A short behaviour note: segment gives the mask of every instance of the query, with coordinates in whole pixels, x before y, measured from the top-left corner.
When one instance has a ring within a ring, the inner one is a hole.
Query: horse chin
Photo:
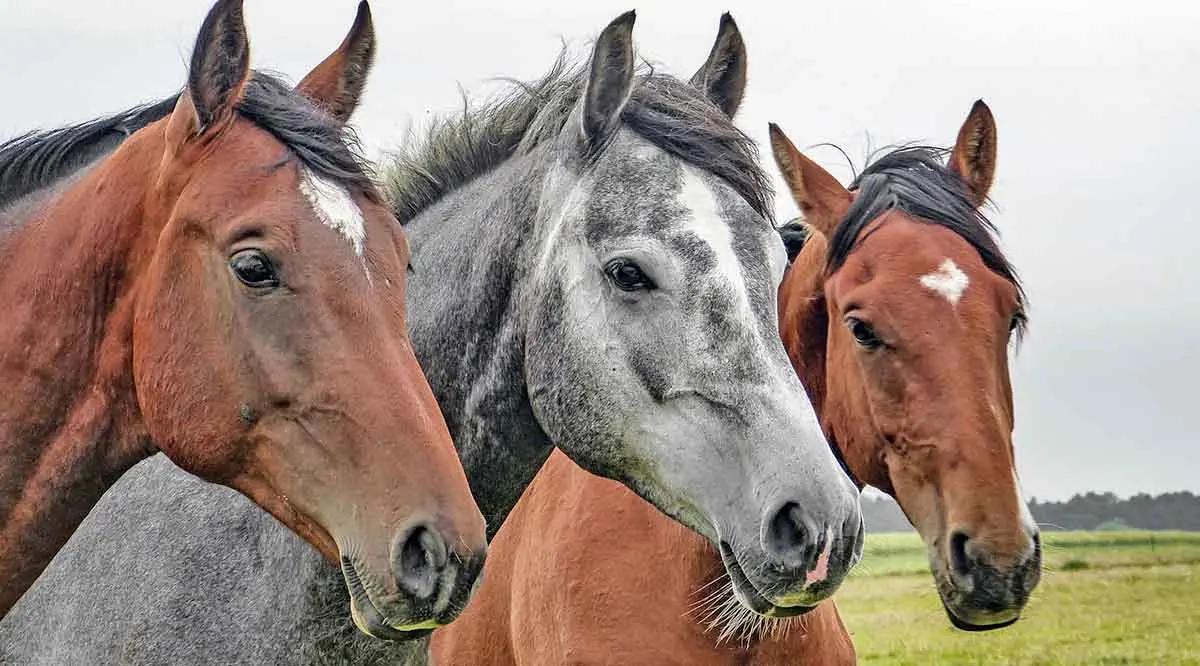
[[[382,613],[371,599],[362,582],[356,568],[349,558],[342,557],[342,571],[349,592],[351,616],[354,625],[364,634],[380,640],[402,642],[422,638],[429,635],[442,624],[433,619],[409,625],[402,625],[388,618]]]
[[[984,632],[1009,627],[1020,619],[1020,609],[994,610],[973,610],[961,601],[947,574],[934,574],[941,603],[950,622],[957,630],[972,632]]]
[[[993,617],[986,618],[984,622],[969,622],[961,618],[943,601],[943,607],[952,625],[957,629],[970,632],[985,632],[1009,627],[1020,619],[1020,613],[1011,613],[997,614]]]
[[[750,580],[734,555],[732,549],[726,542],[722,541],[719,548],[722,561],[730,580],[731,586],[738,601],[745,608],[761,616],[776,619],[800,616],[813,610],[815,606],[798,605],[794,606],[778,606],[766,598]]]
[[[961,631],[976,632],[985,632],[1009,627],[1020,619],[1023,605],[1005,607],[995,604],[975,602],[971,600],[969,591],[965,592],[955,586],[947,564],[935,555],[931,560],[931,568],[941,603],[952,626]]]

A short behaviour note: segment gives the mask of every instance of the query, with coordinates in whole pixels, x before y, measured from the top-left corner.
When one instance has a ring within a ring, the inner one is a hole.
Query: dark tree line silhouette
[[[1200,497],[1190,492],[1175,492],[1158,495],[1139,494],[1123,500],[1112,493],[1089,493],[1076,495],[1064,502],[1039,501],[1035,498],[1029,502],[1031,512],[1043,530],[1083,530],[1128,529],[1200,531]],[[896,503],[888,497],[873,495],[862,497],[863,514],[869,532],[897,532],[914,530]]]

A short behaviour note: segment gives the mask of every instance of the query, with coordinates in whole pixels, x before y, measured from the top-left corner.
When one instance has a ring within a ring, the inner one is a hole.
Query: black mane
[[[113,150],[137,130],[168,115],[175,105],[176,96],[153,103],[139,106],[115,115],[55,130],[30,132],[0,144],[0,207],[51,184],[67,176]]]
[[[509,91],[489,103],[434,122],[422,141],[398,150],[385,175],[385,186],[397,217],[403,224],[449,193],[494,168],[506,160],[553,140],[561,133],[581,97],[586,81],[586,68],[567,59],[564,52],[543,78],[527,83],[515,83]],[[644,70],[637,76],[631,97],[621,113],[624,125],[657,147],[687,163],[722,178],[764,218],[773,219],[771,181],[759,163],[757,145],[693,85],[667,75]]]
[[[50,185],[114,150],[134,132],[170,114],[179,98],[177,94],[162,100],[141,106],[107,117],[55,130],[31,132],[0,144],[0,207]],[[279,77],[255,71],[246,86],[238,108],[239,114],[270,133],[318,175],[369,193],[375,191],[355,135],[345,126],[332,119]]]
[[[1016,285],[1023,307],[1025,302],[1025,295],[1015,270],[1001,251],[996,241],[996,229],[967,196],[967,186],[961,177],[942,164],[945,149],[917,146],[897,149],[874,161],[852,183],[850,190],[858,190],[858,194],[850,208],[829,239],[826,270],[832,273],[843,264],[860,239],[860,235],[870,222],[889,210],[897,209],[914,218],[949,229],[969,243],[978,252],[985,266]]]
[[[810,234],[809,228],[805,225],[801,218],[793,218],[784,224],[779,226],[776,230],[781,237],[787,253],[789,266],[793,263],[796,257],[802,249]]]
[[[279,77],[256,72],[247,84],[238,108],[240,114],[272,135],[300,159],[302,163],[317,175],[368,194],[374,194],[375,188],[368,163],[361,153],[361,146],[355,133],[348,125],[338,122]]]

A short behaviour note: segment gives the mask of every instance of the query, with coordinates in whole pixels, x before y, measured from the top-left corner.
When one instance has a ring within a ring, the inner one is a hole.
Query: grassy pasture
[[[1012,665],[1049,665],[1062,664],[1098,666],[1125,664],[1168,665],[1200,664],[1200,533],[1130,531],[1126,532],[1052,532],[1043,534],[1046,571],[1022,620],[1010,628],[988,633],[966,633],[953,630],[944,615],[927,569],[924,547],[915,534],[870,534],[863,562],[839,592],[837,602],[858,651],[860,664],[916,665],[943,664]]]

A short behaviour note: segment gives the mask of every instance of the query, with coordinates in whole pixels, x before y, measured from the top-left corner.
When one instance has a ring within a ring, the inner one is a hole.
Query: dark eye
[[[244,250],[234,255],[230,260],[229,264],[236,277],[247,286],[255,288],[269,288],[278,286],[280,282],[275,267],[269,258],[259,250]]]
[[[632,291],[653,289],[655,285],[635,263],[626,259],[614,259],[605,266],[605,272],[613,283],[619,288],[625,291]]]
[[[864,321],[850,316],[846,321],[849,328],[853,336],[858,344],[865,349],[870,350],[874,350],[883,346],[883,342],[878,337],[872,327]]]

